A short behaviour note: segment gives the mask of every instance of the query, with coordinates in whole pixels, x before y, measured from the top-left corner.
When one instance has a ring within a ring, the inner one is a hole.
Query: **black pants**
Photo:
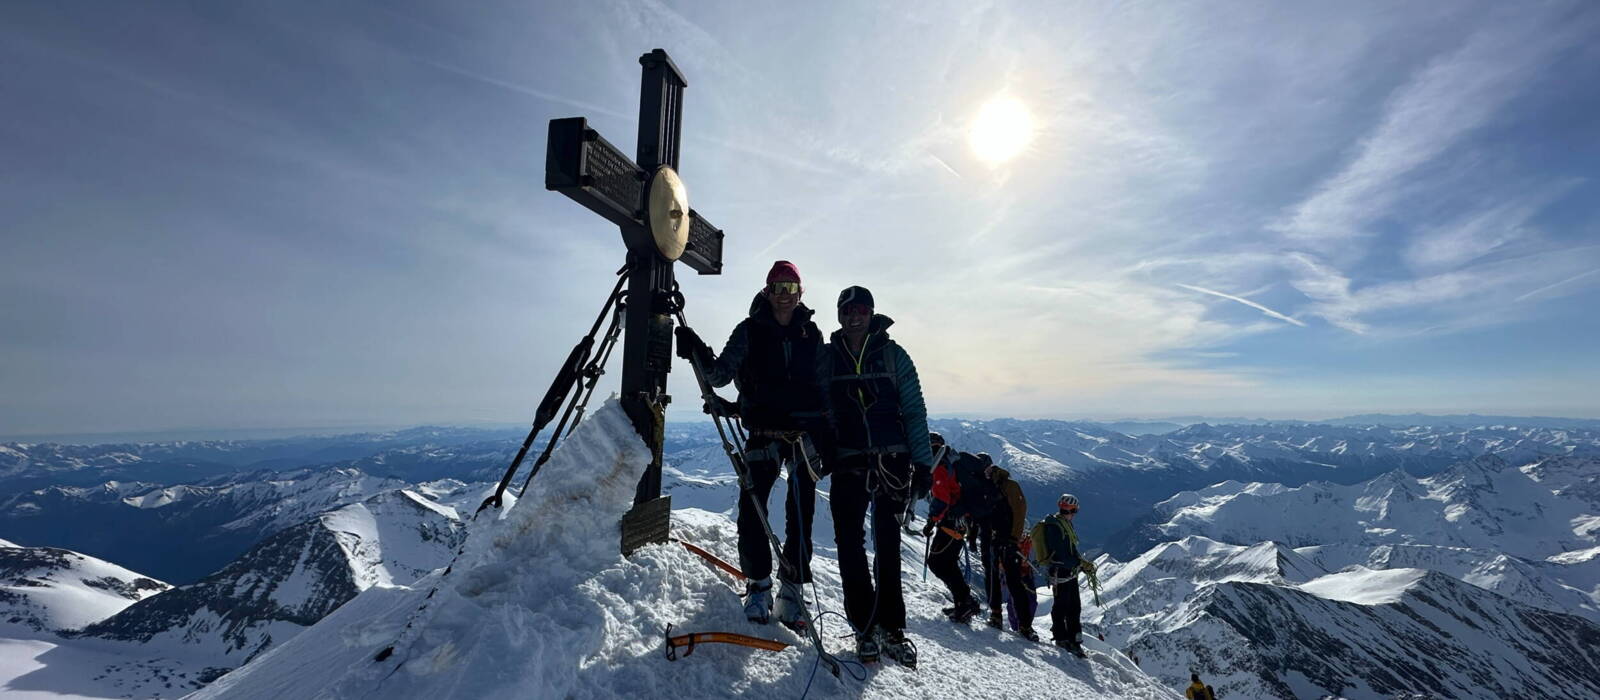
[[[1081,600],[1077,576],[1055,580],[1051,588],[1054,598],[1051,611],[1052,627],[1052,637],[1054,641],[1079,641],[1082,631],[1080,618],[1081,608]]]
[[[982,555],[985,565],[988,597],[991,617],[1004,615],[1004,599],[1001,592],[1002,578],[1012,600],[1017,602],[1021,630],[1032,629],[1032,619],[1021,605],[1029,592],[1022,582],[1021,563],[1021,554],[1016,542],[1008,533],[1001,533],[992,528],[986,528],[981,541]]]
[[[935,531],[930,544],[930,552],[927,560],[928,568],[949,590],[956,605],[961,605],[973,597],[960,568],[960,558],[964,544],[962,540],[955,539],[941,528]]]
[[[856,456],[839,459],[832,473],[831,508],[833,515],[846,616],[858,632],[866,633],[874,623],[885,630],[899,631],[905,628],[905,612],[901,576],[901,524],[897,517],[906,507],[909,494],[905,488],[896,489],[891,486],[909,483],[911,472],[908,454],[883,456],[881,467],[878,456]],[[869,504],[872,510],[874,557],[870,571],[865,546],[866,533],[865,522]]]
[[[747,462],[755,497],[766,507],[770,493],[780,471],[780,461],[788,461],[790,465],[789,494],[785,499],[786,523],[782,553],[784,573],[797,579],[791,583],[811,583],[812,526],[816,494],[816,485],[805,465],[804,460],[795,450],[795,444],[781,439],[752,436],[746,446]],[[771,577],[773,565],[771,546],[761,519],[745,495],[741,493],[738,503],[737,522],[740,568],[750,579],[759,580]],[[750,454],[776,447],[776,455],[751,460]],[[821,462],[812,456],[812,466],[821,469]]]

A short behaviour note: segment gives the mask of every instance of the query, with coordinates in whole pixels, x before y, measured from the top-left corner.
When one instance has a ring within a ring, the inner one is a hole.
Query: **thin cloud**
[[[1307,324],[1299,320],[1276,311],[1263,305],[1244,298],[1201,287],[1179,283],[1175,285],[1185,289],[1224,298],[1257,309],[1266,315],[1304,328]]]
[[[1517,297],[1513,300],[1516,302],[1521,302],[1527,299],[1591,276],[1600,273],[1600,267],[1565,279],[1560,281],[1540,288]]]
[[[504,80],[441,62],[419,57],[415,60],[443,71],[483,83],[499,87],[509,91],[571,106],[586,111],[605,115],[613,118],[632,119],[637,115],[627,114],[602,106]]]
[[[1285,236],[1325,254],[1346,246],[1342,241],[1365,234],[1367,224],[1385,215],[1395,199],[1396,181],[1439,156],[1487,122],[1500,109],[1535,81],[1531,79],[1559,52],[1583,34],[1552,25],[1559,17],[1546,16],[1529,20],[1497,23],[1473,36],[1459,49],[1438,59],[1422,70],[1390,100],[1377,127],[1361,142],[1356,157],[1337,174],[1327,179],[1311,196],[1294,207],[1287,220],[1276,226]]]

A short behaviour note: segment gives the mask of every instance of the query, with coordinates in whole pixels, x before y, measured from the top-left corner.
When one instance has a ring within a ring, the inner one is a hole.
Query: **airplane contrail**
[[[1306,323],[1244,298],[1209,289],[1180,283],[1175,286],[1231,300],[1256,309],[1271,317],[1302,327],[1306,327]]]

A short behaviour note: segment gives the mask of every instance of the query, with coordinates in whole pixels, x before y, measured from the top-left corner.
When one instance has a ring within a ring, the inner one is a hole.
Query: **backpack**
[[[1056,517],[1052,516],[1043,519],[1034,525],[1027,536],[1031,541],[1036,561],[1047,566],[1054,561],[1054,554],[1050,549],[1047,528],[1052,526],[1062,530],[1062,535],[1069,536],[1059,524],[1054,522]]]
[[[1050,552],[1045,530],[1047,519],[1040,521],[1033,526],[1025,537],[1025,541],[1029,542],[1035,561],[1047,565],[1050,560]]]

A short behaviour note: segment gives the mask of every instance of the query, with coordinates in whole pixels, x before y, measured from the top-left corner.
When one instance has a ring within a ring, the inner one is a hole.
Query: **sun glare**
[[[1034,127],[1032,116],[1020,101],[1008,96],[998,96],[984,104],[973,123],[969,133],[969,144],[976,156],[993,167],[1014,158],[1024,150],[1033,137]]]

